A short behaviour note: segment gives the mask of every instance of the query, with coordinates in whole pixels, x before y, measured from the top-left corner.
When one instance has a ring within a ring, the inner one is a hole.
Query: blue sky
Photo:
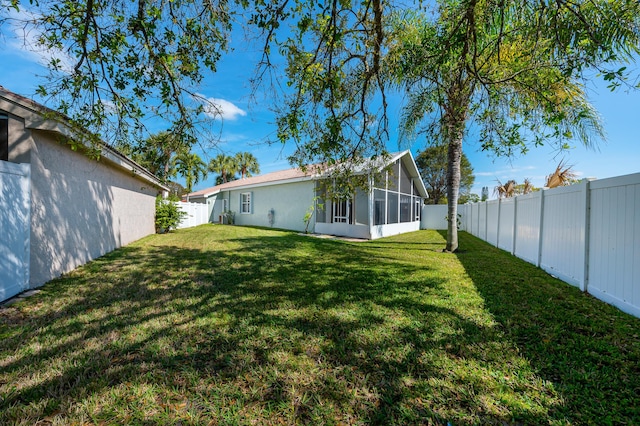
[[[512,178],[520,183],[527,177],[537,187],[543,186],[546,175],[552,173],[558,163],[564,159],[580,177],[594,177],[599,179],[640,172],[640,132],[638,126],[640,119],[640,91],[628,93],[622,90],[611,93],[604,82],[595,80],[587,87],[590,100],[602,116],[607,137],[596,150],[584,148],[576,142],[573,149],[559,153],[548,147],[533,148],[527,155],[514,158],[494,158],[481,151],[471,135],[465,142],[464,150],[474,169],[476,181],[472,191],[480,195],[482,186],[488,186],[491,197],[498,180],[504,182]],[[206,77],[198,92],[222,106],[224,113],[216,128],[220,141],[216,148],[204,147],[196,149],[206,162],[221,152],[232,154],[242,151],[248,151],[254,154],[260,163],[262,174],[291,167],[285,158],[294,148],[279,144],[267,145],[264,141],[275,136],[274,116],[270,110],[271,97],[268,92],[259,93],[253,103],[250,97],[251,91],[249,80],[253,74],[255,60],[260,56],[256,50],[240,36],[231,41],[235,48],[219,65],[217,73]],[[0,48],[3,53],[2,65],[0,69],[0,84],[11,91],[33,98],[39,80],[38,75],[44,75],[45,69],[39,64],[42,54],[26,51],[20,43],[13,38],[10,29],[4,26],[0,40]],[[387,148],[392,151],[410,148],[414,155],[425,146],[425,141],[416,141],[410,147],[398,145],[394,124],[399,113],[398,102],[391,105],[389,113],[393,132]],[[211,174],[206,180],[197,184],[193,190],[202,189],[214,185],[215,176]],[[156,121],[149,126],[157,130],[164,130],[166,124]]]

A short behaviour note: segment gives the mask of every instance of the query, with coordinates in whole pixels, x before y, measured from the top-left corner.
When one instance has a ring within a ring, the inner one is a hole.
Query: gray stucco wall
[[[267,186],[245,189],[233,190],[229,192],[229,209],[235,212],[235,223],[239,225],[261,226],[270,227],[268,214],[271,209],[275,210],[273,227],[277,228],[301,231],[305,230],[304,216],[313,202],[314,196],[314,181],[304,181],[285,184]],[[253,211],[249,214],[240,214],[240,193],[252,192]],[[309,232],[313,232],[314,228],[315,217],[309,225]]]
[[[10,162],[31,162],[31,185],[30,286],[36,287],[91,260],[154,232],[155,198],[159,190],[146,181],[104,160],[97,162],[59,142],[59,136],[54,133],[26,129],[19,117],[12,116],[9,124]]]

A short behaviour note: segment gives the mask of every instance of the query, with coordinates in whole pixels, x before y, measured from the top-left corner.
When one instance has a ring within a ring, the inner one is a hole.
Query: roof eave
[[[236,185],[225,187],[224,188],[224,184],[219,185],[217,189],[203,194],[193,195],[189,194],[188,196],[191,200],[191,198],[207,198],[216,195],[221,192],[226,191],[248,189],[259,187],[278,185],[291,183],[295,183],[314,179],[314,176],[305,176],[303,177],[289,178],[265,182],[254,183],[250,183],[242,185]],[[232,181],[235,183],[236,181]]]
[[[29,99],[13,93],[4,89],[0,92],[0,96],[6,100],[9,104],[8,113],[25,119],[25,128],[32,130],[37,130],[56,133],[61,135],[66,138],[74,140],[82,140],[83,138],[78,134],[78,130],[66,123],[69,118],[60,113]],[[154,175],[146,169],[108,145],[104,142],[100,140],[100,147],[101,155],[114,164],[137,175],[144,180],[158,188],[164,191],[169,191],[169,188],[165,185]],[[85,148],[92,148],[85,143],[82,143]],[[47,115],[51,115],[51,117],[44,117]]]

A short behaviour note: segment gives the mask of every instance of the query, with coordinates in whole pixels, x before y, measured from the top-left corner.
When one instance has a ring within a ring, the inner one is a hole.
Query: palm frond
[[[562,160],[557,166],[555,171],[551,174],[546,177],[546,181],[545,186],[549,188],[554,188],[560,186],[565,186],[571,184],[571,181],[577,178],[578,175],[572,170],[573,166],[571,165],[567,166],[565,160]]]

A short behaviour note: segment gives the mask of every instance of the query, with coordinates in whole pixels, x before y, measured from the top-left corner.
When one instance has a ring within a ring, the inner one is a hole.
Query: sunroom
[[[316,208],[315,233],[366,239],[374,239],[419,230],[422,206],[428,194],[409,150],[395,155],[383,166],[366,171],[368,184],[363,188],[358,188],[346,196],[336,196],[331,189],[335,183],[329,178],[316,181]]]

